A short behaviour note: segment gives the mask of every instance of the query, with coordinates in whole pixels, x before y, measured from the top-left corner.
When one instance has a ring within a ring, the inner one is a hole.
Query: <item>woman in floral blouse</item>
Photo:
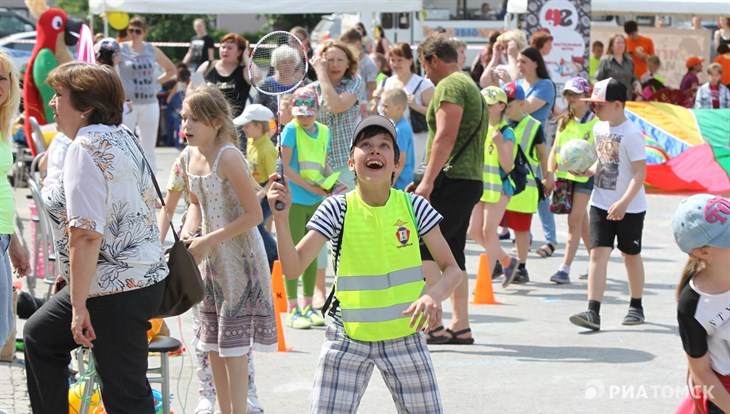
[[[51,217],[61,270],[68,284],[27,321],[24,332],[28,390],[34,414],[68,411],[68,367],[71,350],[81,345],[91,347],[96,360],[97,372],[103,385],[102,397],[107,411],[117,413],[154,413],[154,403],[146,377],[148,346],[146,332],[149,326],[148,320],[159,310],[168,273],[155,219],[154,203],[156,196],[151,177],[140,146],[134,135],[121,124],[124,93],[118,75],[109,67],[75,62],[62,65],[51,73],[47,82],[56,92],[50,104],[59,130],[72,139],[62,177],[44,197]]]

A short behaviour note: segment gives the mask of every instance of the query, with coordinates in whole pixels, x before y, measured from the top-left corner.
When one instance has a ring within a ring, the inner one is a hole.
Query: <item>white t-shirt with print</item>
[[[608,122],[597,122],[594,126],[595,145],[598,155],[598,163],[594,180],[594,189],[591,196],[590,204],[606,211],[626,193],[633,175],[632,162],[646,159],[645,139],[639,127],[629,119],[625,122],[612,128]],[[626,213],[640,213],[645,212],[647,208],[645,191],[642,182],[642,186],[627,208]]]

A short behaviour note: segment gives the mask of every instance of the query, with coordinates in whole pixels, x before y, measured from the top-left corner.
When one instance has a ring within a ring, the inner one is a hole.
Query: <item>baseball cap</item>
[[[704,59],[700,58],[696,56],[692,56],[686,60],[686,68],[689,69],[693,67],[698,64],[704,63]]]
[[[627,98],[627,89],[625,85],[613,78],[609,78],[598,82],[594,85],[593,91],[590,98],[582,98],[581,101],[598,102],[606,102],[615,101],[626,102]]]
[[[502,89],[505,93],[508,101],[510,102],[514,100],[525,100],[525,95],[524,90],[514,82],[510,82],[503,85]]]
[[[291,102],[292,115],[297,116],[312,116],[317,114],[317,110],[319,105],[316,93],[313,88],[307,87],[297,89],[293,94]]]
[[[489,86],[481,91],[481,92],[485,100],[488,105],[493,105],[499,102],[507,104],[508,102],[507,94],[500,88],[496,86]]]
[[[108,37],[100,40],[94,45],[95,56],[99,57],[102,53],[106,53],[114,55],[118,54],[120,50],[120,46],[118,42],[113,38]]]
[[[371,115],[359,122],[354,131],[353,137],[351,142],[350,151],[356,146],[359,141],[358,138],[363,130],[369,127],[380,127],[390,134],[394,145],[395,158],[398,159],[400,152],[397,142],[397,135],[396,128],[392,121],[386,117],[381,115]]]
[[[683,200],[679,205],[672,218],[672,227],[676,243],[682,251],[688,254],[695,248],[707,246],[730,248],[730,201],[722,197],[708,194],[697,194]]]
[[[582,94],[590,92],[590,88],[588,82],[584,79],[580,77],[575,77],[570,79],[566,82],[564,87],[564,91],[570,91],[577,94]]]
[[[235,118],[233,122],[235,126],[242,126],[247,124],[252,121],[268,121],[274,118],[274,114],[270,109],[263,105],[259,104],[250,104],[252,105],[247,105],[242,114]]]

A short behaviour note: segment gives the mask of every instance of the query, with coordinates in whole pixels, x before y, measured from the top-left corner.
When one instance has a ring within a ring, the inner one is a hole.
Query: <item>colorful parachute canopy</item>
[[[628,118],[638,124],[645,134],[647,149],[647,174],[646,183],[658,191],[707,192],[718,194],[730,194],[730,109],[690,109],[670,104],[654,102],[628,102],[625,111]]]

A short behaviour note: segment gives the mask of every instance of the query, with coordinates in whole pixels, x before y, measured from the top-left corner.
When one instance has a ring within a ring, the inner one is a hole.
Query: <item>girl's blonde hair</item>
[[[12,121],[15,117],[19,109],[20,99],[20,93],[18,75],[13,62],[7,54],[0,52],[0,72],[8,72],[9,80],[9,87],[3,98],[0,98],[0,136],[9,143],[11,137],[11,131]]]
[[[572,108],[569,104],[566,112],[561,115],[557,118],[558,120],[558,129],[561,133],[567,127],[570,122],[574,122],[575,115]],[[586,93],[578,94],[583,97],[589,97],[590,95]]]
[[[216,138],[219,138],[238,147],[239,141],[236,129],[232,121],[232,113],[230,105],[223,94],[216,87],[210,86],[206,86],[195,89],[186,95],[184,102],[188,107],[190,111],[188,115],[196,118],[212,128],[218,122],[222,123]]]
[[[676,297],[678,301],[681,293],[685,286],[687,286],[691,278],[702,270],[705,266],[705,262],[701,259],[691,254],[682,272],[681,276],[676,292]]]

